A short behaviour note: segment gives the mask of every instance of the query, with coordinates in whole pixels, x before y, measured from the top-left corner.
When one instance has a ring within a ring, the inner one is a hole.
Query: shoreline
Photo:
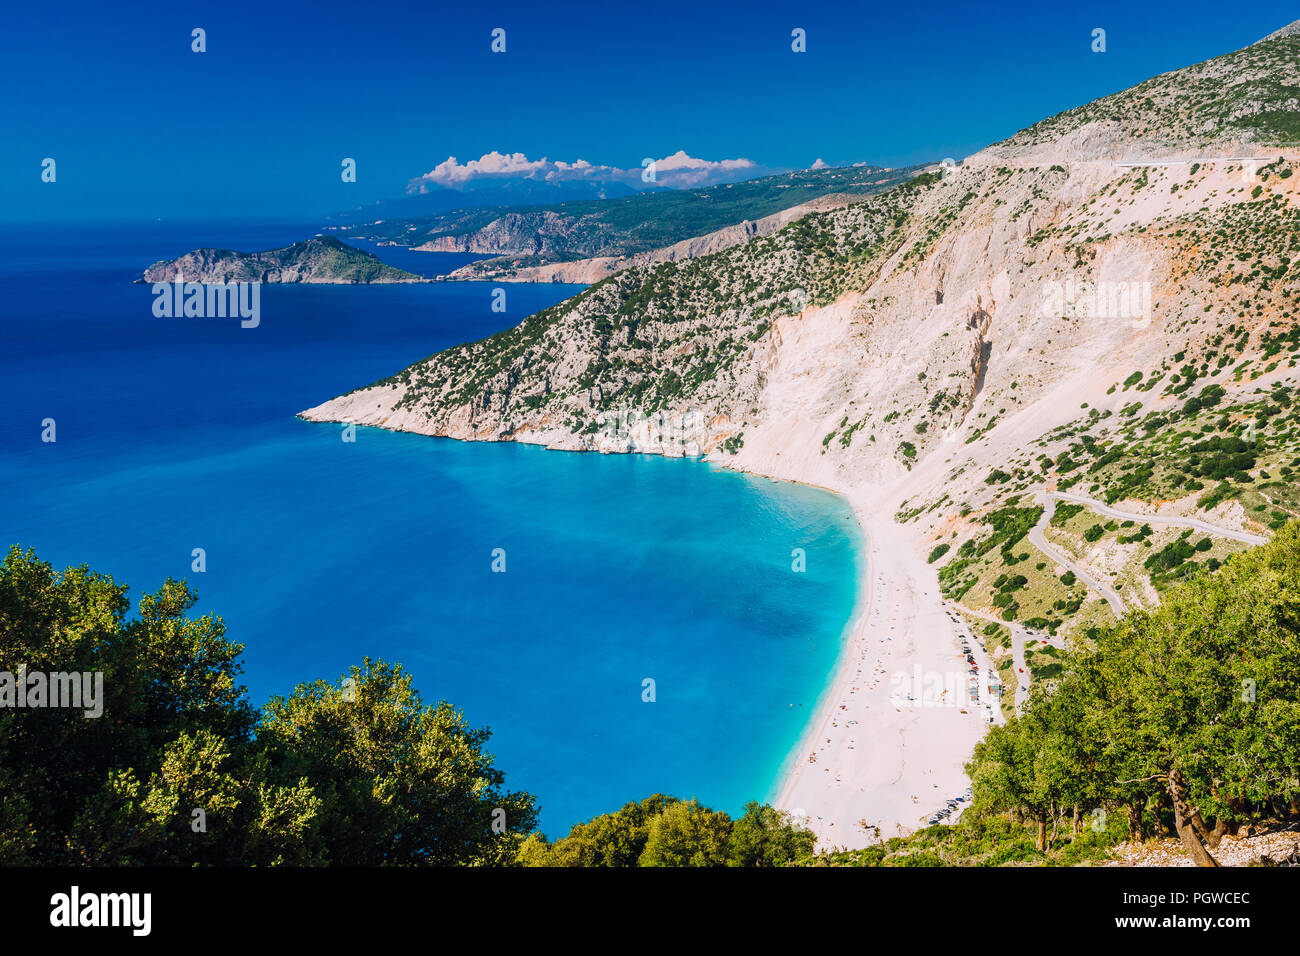
[[[970,786],[963,766],[989,727],[981,705],[942,704],[927,706],[892,699],[900,677],[909,681],[916,670],[964,678],[966,666],[960,651],[960,631],[952,620],[928,565],[916,554],[904,530],[879,516],[878,504],[860,491],[829,489],[847,498],[860,527],[866,547],[857,601],[835,669],[805,729],[769,791],[774,806],[798,816],[817,836],[820,849],[856,849],[927,826],[926,819]]]
[[[861,562],[863,568],[856,583],[853,607],[841,637],[841,644],[828,679],[819,692],[807,722],[795,744],[783,760],[777,775],[767,793],[766,800],[774,806],[782,806],[790,787],[799,774],[799,757],[812,749],[818,733],[833,713],[833,704],[848,677],[854,645],[863,632],[868,619],[873,597],[871,570],[871,557],[874,550],[874,540],[859,511],[850,500],[850,506],[862,540]],[[813,485],[833,493],[848,500],[844,493]]]
[[[859,849],[927,826],[927,818],[970,787],[963,767],[989,727],[982,704],[965,705],[944,695],[937,702],[891,700],[891,681],[908,682],[903,692],[910,690],[912,675],[935,676],[964,688],[968,667],[960,649],[963,631],[939,591],[935,572],[917,552],[908,530],[892,521],[892,488],[847,486],[797,476],[799,469],[760,460],[739,465],[705,456],[688,456],[716,467],[772,480],[803,484],[839,495],[849,503],[866,548],[852,612],[832,673],[792,751],[781,761],[766,792],[773,806],[802,817],[822,848]],[[356,423],[385,430],[469,442],[485,439],[436,433],[389,422],[378,424],[357,416]],[[503,441],[577,453],[611,453],[513,437]],[[296,416],[309,422],[340,421],[337,409],[322,415],[318,406]],[[976,643],[972,645],[983,677],[988,662]]]

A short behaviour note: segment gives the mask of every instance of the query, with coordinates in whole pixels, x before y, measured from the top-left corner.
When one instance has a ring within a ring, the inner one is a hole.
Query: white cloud
[[[669,156],[655,161],[657,180],[659,184],[679,188],[692,188],[736,178],[736,173],[750,173],[762,171],[753,161],[746,159],[711,161],[695,158],[680,150]]]
[[[829,165],[819,156],[809,168],[809,170],[819,170],[829,168]]]
[[[408,182],[407,193],[425,193],[432,187],[462,189],[471,184],[490,179],[527,179],[556,182],[581,180],[607,182],[622,182],[639,189],[642,183],[642,167],[624,168],[594,164],[582,159],[571,162],[542,158],[532,161],[523,153],[504,154],[494,150],[463,164],[453,155],[427,173]],[[664,158],[655,160],[656,186],[674,188],[692,188],[763,175],[778,171],[764,169],[751,160],[742,158],[713,161],[690,156],[684,151],[680,150]]]

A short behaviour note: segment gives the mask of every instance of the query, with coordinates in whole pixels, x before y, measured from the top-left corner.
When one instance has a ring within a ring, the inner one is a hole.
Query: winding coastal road
[[[1252,544],[1265,544],[1268,538],[1247,532],[1224,528],[1193,517],[1178,515],[1152,515],[1121,511],[1101,501],[1081,495],[1037,489],[1033,493],[1034,500],[1043,505],[1043,514],[1028,535],[1030,542],[1056,563],[1072,571],[1079,580],[1102,596],[1118,618],[1126,612],[1124,602],[1115,590],[1079,566],[1077,562],[1046,540],[1045,533],[1054,510],[1053,503],[1059,500],[1083,505],[1106,517],[1154,524],[1192,527],[1206,533]],[[1006,621],[992,615],[960,605],[960,611],[978,618],[1007,627],[1011,633],[1013,662],[1016,672],[1015,704],[1018,713],[1028,698],[1030,678],[1025,652],[1026,643],[1031,640],[1059,647],[1064,647],[1064,641],[1028,629],[1017,621]]]
[[[1148,523],[1153,525],[1189,527],[1214,535],[1255,545],[1267,543],[1266,537],[1242,531],[1224,528],[1191,516],[1148,514],[1122,511],[1094,498],[1076,494],[1039,489],[1033,493],[1035,499],[1044,506],[1044,513],[1029,534],[1030,542],[1056,562],[1072,571],[1077,578],[1104,597],[1117,617],[1121,617],[1125,610],[1124,602],[1115,590],[1084,570],[1045,539],[1045,532],[1054,510],[1052,502],[1061,501],[1083,505],[1100,515],[1121,520]]]
[[[1079,495],[1062,492],[1050,492],[1044,491],[1040,494],[1049,499],[1055,499],[1085,505],[1103,515],[1124,520],[1130,520],[1165,525],[1186,526],[1212,534],[1251,544],[1263,544],[1269,541],[1267,537],[1220,527],[1190,516],[1174,515],[1144,514],[1121,511],[1113,508],[1098,500]]]
[[[1044,508],[1043,513],[1036,525],[1031,529],[1028,536],[1032,544],[1058,564],[1070,570],[1087,586],[1102,595],[1108,603],[1117,618],[1122,617],[1125,610],[1124,603],[1116,591],[1076,565],[1072,559],[1063,554],[1047,541],[1044,534],[1053,513],[1052,500],[1065,496],[1043,490],[1035,493],[1034,498],[1042,503]],[[1064,499],[1074,501],[1074,497]]]

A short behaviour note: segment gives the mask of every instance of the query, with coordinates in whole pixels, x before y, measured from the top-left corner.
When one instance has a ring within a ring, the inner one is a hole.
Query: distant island
[[[150,283],[175,281],[179,273],[190,282],[207,283],[257,282],[264,283],[353,284],[408,283],[432,281],[386,264],[373,254],[350,246],[332,237],[315,237],[278,249],[247,253],[215,248],[200,248],[173,259],[155,262],[145,270],[139,282]]]

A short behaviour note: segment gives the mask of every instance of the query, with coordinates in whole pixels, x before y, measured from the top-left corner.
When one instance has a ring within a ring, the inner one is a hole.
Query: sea
[[[829,683],[853,609],[863,541],[847,502],[824,490],[748,476],[700,460],[561,452],[511,443],[468,443],[358,427],[350,442],[339,425],[302,422],[295,414],[452,345],[488,336],[582,290],[578,286],[509,284],[501,313],[491,283],[348,286],[264,285],[256,328],[234,318],[156,318],[150,285],[132,284],[148,264],[204,245],[246,251],[279,247],[318,233],[318,223],[152,223],[0,225],[0,550],[18,544],[59,568],[84,564],[129,586],[134,600],[171,578],[186,579],[200,595],[194,614],[215,613],[244,649],[242,679],[255,705],[318,677],[336,681],[367,656],[404,665],[426,703],[446,699],[492,733],[488,746],[509,787],[536,795],[544,832],[558,838],[573,824],[659,792],[739,814],[747,801],[772,799],[781,770]],[[356,243],[394,265],[433,277],[473,258]]]

